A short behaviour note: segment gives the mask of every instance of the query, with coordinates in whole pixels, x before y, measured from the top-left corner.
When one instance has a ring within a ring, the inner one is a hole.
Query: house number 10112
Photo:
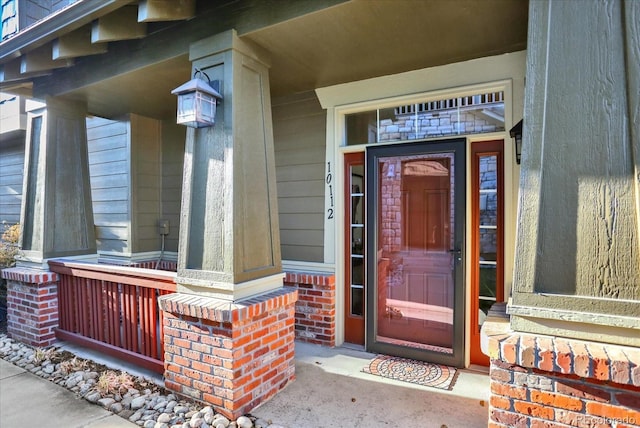
[[[334,200],[332,186],[332,180],[331,163],[329,160],[327,163],[327,173],[325,179],[326,185],[327,183],[329,194],[329,206],[327,209],[327,219],[333,219],[334,215]]]

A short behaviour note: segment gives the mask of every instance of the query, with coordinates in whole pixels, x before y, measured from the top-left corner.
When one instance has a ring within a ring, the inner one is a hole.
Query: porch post
[[[620,423],[640,427],[640,247],[640,2],[619,0],[596,2],[542,0],[530,2],[526,91],[525,95],[523,149],[513,291],[507,310],[510,322],[492,318],[483,327],[485,350],[492,359],[492,423],[513,426],[532,423],[537,419],[579,426]]]
[[[47,259],[96,253],[96,246],[89,180],[86,129],[86,105],[79,103],[52,98],[46,100],[46,105],[39,103],[28,114],[21,224],[20,250],[16,267],[4,270],[2,274],[8,284],[8,331],[10,335],[37,346],[46,346],[55,340],[53,330],[58,326],[56,274],[48,271]]]
[[[298,292],[283,288],[276,192],[275,169],[267,54],[258,47],[242,40],[231,30],[195,43],[190,47],[190,59],[205,79],[209,79],[222,95],[214,127],[187,130],[177,278],[178,293],[163,297],[160,304],[165,313],[165,377],[167,387],[179,393],[212,404],[229,417],[237,417],[269,398],[294,378],[294,306]]]

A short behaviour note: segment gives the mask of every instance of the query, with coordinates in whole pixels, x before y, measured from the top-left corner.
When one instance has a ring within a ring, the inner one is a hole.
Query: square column
[[[163,312],[165,343],[165,385],[168,389],[197,400],[211,404],[221,413],[232,420],[237,418],[273,396],[295,378],[294,355],[294,318],[297,290],[281,289],[235,304],[211,298],[177,293],[160,298],[160,306]]]
[[[483,352],[491,358],[490,427],[519,426],[640,427],[640,211],[640,26],[640,2],[617,0],[592,2],[556,0],[530,1],[522,163],[513,291],[505,314],[500,314],[495,304],[482,327]]]
[[[195,43],[190,47],[190,59],[198,76],[209,81],[223,96],[217,108],[215,126],[188,130],[186,137],[179,248],[176,283],[178,293],[160,299],[165,323],[165,385],[178,393],[210,404],[230,418],[238,417],[272,396],[294,379],[294,334],[296,290],[284,289],[280,250],[273,139],[267,54],[259,47],[244,41],[232,30]]]
[[[96,245],[88,164],[86,121],[86,105],[79,103],[48,98],[45,105],[41,104],[28,113],[27,141],[25,157],[25,168],[21,217],[20,255],[16,258],[18,266],[47,269],[46,260],[50,258],[96,253]]]
[[[513,288],[509,309],[513,330],[640,347],[640,186],[640,54],[640,2],[613,0],[598,2],[539,0],[530,3],[521,177]]]
[[[21,222],[20,251],[16,258],[16,267],[3,270],[2,277],[7,279],[8,293],[8,333],[15,338],[35,346],[50,346],[55,340],[54,329],[58,327],[58,300],[57,287],[58,275],[48,271],[47,259],[96,253],[96,246],[88,166],[86,122],[87,111],[84,104],[49,97],[44,104],[32,101],[28,115]]]
[[[19,267],[15,267],[2,270],[2,276],[7,282],[7,332],[12,338],[37,347],[46,347],[52,345],[55,341],[55,329],[59,326],[58,297],[57,285],[59,280],[57,273]]]
[[[234,301],[283,287],[283,276],[281,263],[270,94],[267,56],[261,48],[243,41],[232,30],[192,44],[189,55],[194,69],[203,72],[199,75],[217,86],[223,97],[218,107],[215,126],[196,129],[187,128],[177,277],[178,291]]]

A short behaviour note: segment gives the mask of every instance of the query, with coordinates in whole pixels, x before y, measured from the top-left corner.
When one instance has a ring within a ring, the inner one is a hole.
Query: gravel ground
[[[214,411],[212,407],[182,399],[150,380],[107,367],[87,359],[80,358],[68,351],[55,348],[35,348],[14,340],[6,335],[6,320],[1,320],[0,325],[0,358],[70,390],[86,400],[102,407],[144,428],[285,428],[269,421],[246,415],[232,421]]]

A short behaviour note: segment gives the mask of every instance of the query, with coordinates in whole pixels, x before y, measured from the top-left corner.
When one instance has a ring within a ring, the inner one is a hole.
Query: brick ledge
[[[524,367],[536,369],[547,372],[556,372],[588,379],[640,387],[640,349],[632,347],[558,337],[529,334],[510,330],[509,318],[490,314],[482,327],[483,352],[491,358]]]
[[[223,323],[234,323],[252,319],[265,312],[295,303],[298,297],[298,292],[289,288],[282,288],[274,291],[237,302],[228,301],[204,296],[180,293],[175,293],[162,296],[158,299],[160,307],[164,311],[176,314]]]
[[[20,267],[14,267],[1,270],[2,278],[8,280],[34,284],[46,284],[56,282],[60,279],[57,273],[35,269]]]

